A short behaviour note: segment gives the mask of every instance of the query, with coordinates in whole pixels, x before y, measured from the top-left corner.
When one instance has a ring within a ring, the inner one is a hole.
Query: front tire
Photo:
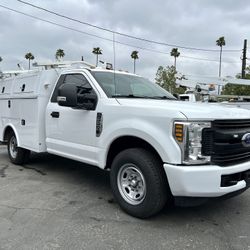
[[[8,139],[7,146],[9,158],[12,163],[19,165],[21,165],[27,162],[29,158],[30,152],[29,150],[18,147],[17,142],[17,140],[15,135],[13,132],[9,135]]]
[[[131,148],[133,149],[128,149],[121,152],[116,156],[112,164],[110,176],[111,188],[116,199],[121,208],[131,215],[140,218],[146,218],[157,214],[164,206],[168,200],[171,201],[171,194],[168,185],[166,176],[161,161],[153,153],[141,148]]]

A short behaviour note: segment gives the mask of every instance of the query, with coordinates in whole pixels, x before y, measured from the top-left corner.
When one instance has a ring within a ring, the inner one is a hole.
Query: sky
[[[63,49],[65,53],[65,60],[80,60],[82,55],[85,61],[95,64],[96,58],[92,51],[94,47],[100,47],[103,53],[99,59],[104,61],[114,63],[116,68],[133,72],[133,61],[130,56],[133,50],[138,50],[139,58],[136,62],[136,73],[153,80],[159,66],[171,66],[174,62],[174,58],[170,56],[171,49],[176,46],[213,50],[215,51],[205,51],[179,48],[180,55],[177,59],[177,71],[183,74],[209,76],[218,76],[219,62],[219,48],[216,44],[216,40],[221,36],[225,37],[226,44],[223,48],[222,59],[222,76],[234,76],[241,71],[241,58],[244,39],[248,39],[250,27],[250,1],[246,0],[158,0],[153,1],[141,0],[24,0],[30,3],[75,19],[118,32],[171,45],[172,46],[161,45],[138,40],[101,30],[68,20],[35,8],[15,0],[0,0],[0,5],[61,25],[78,30],[78,32],[67,29],[8,10],[0,6],[0,55],[3,60],[0,64],[1,70],[12,70],[17,69],[17,63],[21,63],[25,69],[29,66],[24,57],[27,52],[31,52],[35,57],[35,62],[42,62],[55,61],[55,54],[57,49]],[[117,43],[112,43],[114,38]]]

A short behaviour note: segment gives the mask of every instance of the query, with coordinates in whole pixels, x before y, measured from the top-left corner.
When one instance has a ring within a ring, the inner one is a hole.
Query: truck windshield
[[[169,93],[158,85],[142,77],[127,74],[123,74],[110,72],[103,72],[91,71],[92,74],[96,80],[100,85],[108,97],[112,98],[139,98],[162,99],[170,99],[175,100],[176,98]]]

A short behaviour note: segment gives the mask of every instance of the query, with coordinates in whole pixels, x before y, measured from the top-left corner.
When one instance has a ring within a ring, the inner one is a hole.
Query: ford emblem
[[[250,147],[250,133],[247,133],[243,135],[242,139],[242,143],[244,147]]]

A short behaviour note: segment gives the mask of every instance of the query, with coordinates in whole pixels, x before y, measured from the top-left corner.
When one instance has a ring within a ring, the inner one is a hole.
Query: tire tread
[[[30,153],[30,150],[29,150],[22,148],[18,147],[17,150],[17,157],[15,158],[12,157],[10,153],[10,139],[14,136],[16,137],[14,132],[13,132],[11,133],[10,133],[7,144],[8,153],[10,161],[14,164],[18,165],[22,165],[28,162]]]
[[[171,193],[168,184],[166,175],[164,170],[162,164],[161,160],[154,154],[146,149],[140,148],[131,148],[123,151],[118,154],[115,158],[112,164],[111,169],[111,177],[110,179],[113,192],[116,199],[123,210],[132,215],[139,218],[146,218],[154,215],[158,213],[164,206],[169,199],[170,201]],[[137,206],[130,205],[122,198],[120,194],[116,183],[117,173],[119,169],[119,164],[124,161],[126,161],[126,159],[141,163],[140,170],[144,172],[147,184],[147,188],[150,187],[150,192],[147,191],[146,195],[152,193],[150,199],[147,196],[147,201],[143,202]]]

